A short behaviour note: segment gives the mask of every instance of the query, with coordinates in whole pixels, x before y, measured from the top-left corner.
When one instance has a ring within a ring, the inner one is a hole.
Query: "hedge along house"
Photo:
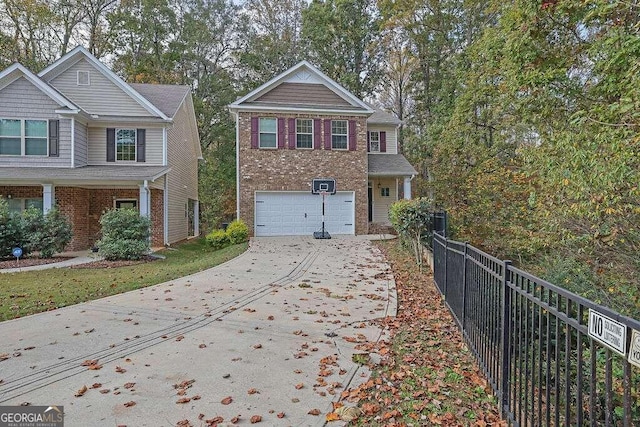
[[[73,238],[68,249],[76,250],[90,248],[100,236],[99,218],[105,210],[113,208],[134,208],[151,220],[152,246],[167,245],[198,234],[198,161],[202,156],[190,90],[187,86],[128,84],[83,48],[78,47],[36,75],[20,64],[14,64],[0,73],[0,195],[8,201],[10,210],[19,212],[31,206],[47,211],[56,205],[72,222]]]
[[[246,222],[255,236],[308,235],[320,229],[322,212],[322,197],[310,193],[313,178],[332,178],[336,180],[337,193],[326,198],[326,229],[331,234],[367,234],[372,224],[389,225],[388,206],[401,195],[397,188],[402,182],[404,198],[411,198],[411,179],[417,172],[397,150],[397,135],[400,122],[389,114],[376,110],[352,94],[304,60],[228,106],[236,118],[237,170],[237,216]]]

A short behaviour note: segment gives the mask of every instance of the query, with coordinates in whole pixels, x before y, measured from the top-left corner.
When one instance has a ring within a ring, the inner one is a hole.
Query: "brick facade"
[[[355,234],[368,234],[368,165],[366,139],[366,116],[324,116],[316,114],[259,114],[259,117],[298,118],[348,120],[356,120],[357,143],[356,150],[324,150],[324,143],[320,149],[288,149],[289,120],[285,120],[285,148],[277,149],[251,149],[251,117],[258,114],[241,112],[239,116],[239,158],[240,216],[253,232],[254,216],[254,199],[255,191],[310,191],[312,178],[336,178],[337,191],[355,191]],[[324,141],[324,126],[321,127]]]
[[[71,222],[73,235],[72,241],[66,249],[71,251],[88,249],[93,246],[100,236],[100,227],[99,220],[104,211],[114,208],[114,199],[139,199],[139,189],[89,189],[74,187],[55,187],[55,201],[60,210]],[[151,245],[155,247],[164,246],[164,203],[162,190],[151,189],[151,230],[152,240]],[[42,186],[30,186],[28,187],[0,187],[0,194],[4,197],[10,195],[14,198],[35,198],[42,197]]]

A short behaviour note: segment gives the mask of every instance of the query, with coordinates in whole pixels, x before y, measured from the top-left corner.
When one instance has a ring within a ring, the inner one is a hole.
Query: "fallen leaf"
[[[192,400],[200,400],[201,398],[201,396],[199,395],[194,395],[192,398]]]
[[[131,407],[136,405],[136,402],[132,401],[131,401],[124,403],[124,406],[127,407]]]
[[[199,347],[201,349],[208,347],[205,345],[207,344],[200,344]]]
[[[320,411],[321,410],[313,408],[315,409],[310,410],[308,413],[308,414],[313,415],[315,416],[320,415]]]
[[[281,419],[285,417],[285,413],[283,412],[281,412],[277,414],[277,418]]]
[[[100,383],[95,383],[90,387],[94,389],[102,387],[102,384]]]
[[[259,349],[262,348],[262,345],[260,344],[256,344],[252,347],[255,349]]]
[[[252,395],[260,392],[257,389],[253,388],[252,388],[247,391],[247,393],[250,395]]]
[[[175,341],[179,341],[178,342],[184,339],[184,336],[182,335],[180,335],[176,337]]]
[[[274,319],[274,316],[273,315],[269,315],[267,319],[271,321],[275,320]]]
[[[124,384],[124,388],[128,389],[132,389],[135,385],[135,383],[133,382],[128,382]]]
[[[251,424],[253,424],[258,423],[262,421],[262,417],[259,415],[253,415],[250,419]]]
[[[76,392],[74,396],[76,397],[80,397],[84,395],[88,389],[86,385],[84,385]]]
[[[232,418],[231,418],[230,422],[233,424],[237,424],[239,421],[241,417],[239,416],[241,415],[238,415],[236,416]]]
[[[191,398],[187,397],[184,397],[179,399],[175,402],[178,404],[182,404],[187,403],[191,401]]]
[[[326,415],[326,420],[327,422],[336,421],[340,420],[340,416],[336,413],[335,412],[331,412]]]
[[[295,387],[295,388],[299,390],[303,388],[304,386],[304,384],[302,383],[298,383],[300,384],[296,384]]]
[[[117,366],[116,365],[115,372],[120,373],[125,373],[126,371],[127,370],[121,367]]]
[[[231,396],[229,396],[222,399],[221,403],[224,405],[229,405],[233,400]]]
[[[216,426],[216,425],[224,422],[224,418],[220,416],[213,417],[215,418],[205,420],[206,425],[209,426]]]

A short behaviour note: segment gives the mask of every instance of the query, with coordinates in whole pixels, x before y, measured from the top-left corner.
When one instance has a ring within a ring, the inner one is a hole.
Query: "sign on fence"
[[[628,361],[632,364],[636,366],[640,367],[640,332],[636,330],[633,330],[631,342],[629,350]]]
[[[618,322],[592,309],[589,309],[589,321],[588,325],[589,335],[620,354],[624,356],[626,355],[626,325]]]

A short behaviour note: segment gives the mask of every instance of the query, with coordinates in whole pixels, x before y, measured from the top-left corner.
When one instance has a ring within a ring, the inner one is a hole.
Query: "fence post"
[[[466,329],[466,306],[467,284],[467,265],[468,243],[464,241],[463,270],[462,279],[463,283],[462,298],[462,327],[463,333]]]
[[[510,340],[511,336],[511,293],[507,284],[510,279],[510,271],[511,261],[505,260],[503,263],[502,286],[501,290],[502,308],[501,358],[501,388],[500,392],[501,414],[504,416],[509,405],[509,390],[510,380],[509,375],[511,364],[511,360],[510,356],[511,350],[511,344]]]
[[[443,298],[446,302],[447,288],[448,274],[447,270],[448,248],[448,240],[445,235],[444,240],[445,238],[444,257],[444,282],[442,291],[443,295]]]

